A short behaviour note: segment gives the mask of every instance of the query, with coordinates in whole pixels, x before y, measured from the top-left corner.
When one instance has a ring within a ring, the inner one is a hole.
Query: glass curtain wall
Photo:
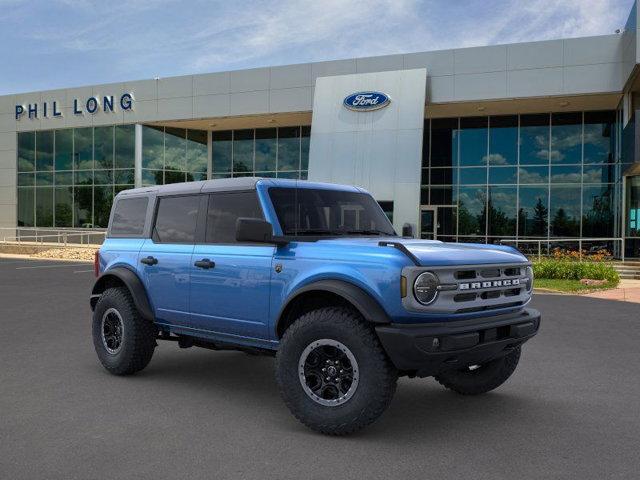
[[[606,238],[619,237],[621,233],[615,220],[617,196],[615,185],[620,174],[616,150],[616,114],[612,111],[437,119],[427,120],[425,126],[425,151],[423,157],[422,186],[422,205],[446,206],[457,214],[457,222],[449,227],[447,240],[494,243],[502,239],[539,239]]]
[[[221,178],[251,176],[303,179],[307,178],[308,170],[310,127],[305,126],[252,129],[212,132],[212,178]]]
[[[142,185],[158,185],[207,179],[207,165],[208,161],[207,132],[199,130],[189,130],[166,127],[142,126]]]
[[[107,226],[113,196],[122,190],[134,187],[135,125],[111,126],[38,131],[18,133],[18,163],[17,167],[18,203],[18,226],[43,227],[90,227],[103,228]]]

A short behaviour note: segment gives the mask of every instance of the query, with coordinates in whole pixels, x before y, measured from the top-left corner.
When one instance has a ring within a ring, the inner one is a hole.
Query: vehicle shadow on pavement
[[[248,355],[240,352],[216,352],[197,349],[180,351],[172,345],[162,345],[148,368],[131,379],[133,384],[144,390],[157,390],[159,395],[164,391],[181,391],[184,397],[215,403],[230,414],[232,410],[249,422],[258,422],[266,428],[291,433],[316,435],[295,420],[290,414],[279,395],[274,376],[274,362],[272,358]],[[549,405],[543,406],[538,398],[515,394],[506,387],[482,396],[465,397],[446,390],[431,378],[421,379],[400,378],[396,395],[386,413],[373,425],[349,438],[374,439],[378,442],[388,441],[390,436],[395,443],[405,438],[407,442],[415,441],[417,436],[422,442],[457,436],[456,429],[472,423],[499,431],[508,418],[508,430],[516,430],[544,415]]]

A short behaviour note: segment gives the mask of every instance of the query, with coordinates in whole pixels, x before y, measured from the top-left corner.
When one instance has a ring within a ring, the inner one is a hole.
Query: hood
[[[513,247],[498,245],[462,243],[446,243],[435,241],[409,239],[402,242],[412,254],[418,258],[422,266],[453,265],[498,264],[516,263],[527,262],[526,257]]]
[[[399,243],[405,246],[419,261],[422,266],[472,265],[481,264],[505,264],[526,262],[527,258],[514,248],[509,246],[486,244],[464,243],[446,243],[439,241],[410,239],[398,237],[351,237],[349,238],[338,238],[325,241],[358,246],[373,246],[382,241]],[[392,247],[379,247],[383,249]]]

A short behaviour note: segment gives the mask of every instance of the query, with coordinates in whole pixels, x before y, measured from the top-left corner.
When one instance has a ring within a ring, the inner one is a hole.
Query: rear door
[[[196,245],[192,254],[190,301],[191,319],[194,327],[212,332],[236,341],[242,338],[268,340],[268,329],[271,268],[275,246],[262,244],[239,243],[235,241],[236,221],[238,217],[264,218],[255,190],[243,192],[225,192],[210,194],[208,200],[204,243]]]
[[[152,232],[152,238],[145,240],[139,255],[139,265],[156,318],[158,322],[171,325],[189,325],[189,290],[191,263],[191,257],[193,253],[200,202],[207,197],[200,195],[173,196],[159,197]]]

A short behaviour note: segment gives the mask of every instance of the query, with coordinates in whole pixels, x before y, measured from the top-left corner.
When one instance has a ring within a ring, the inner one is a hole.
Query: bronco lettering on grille
[[[516,286],[520,286],[520,279],[506,279],[504,280],[499,280],[478,282],[462,283],[458,285],[459,290],[470,290],[499,287]]]

